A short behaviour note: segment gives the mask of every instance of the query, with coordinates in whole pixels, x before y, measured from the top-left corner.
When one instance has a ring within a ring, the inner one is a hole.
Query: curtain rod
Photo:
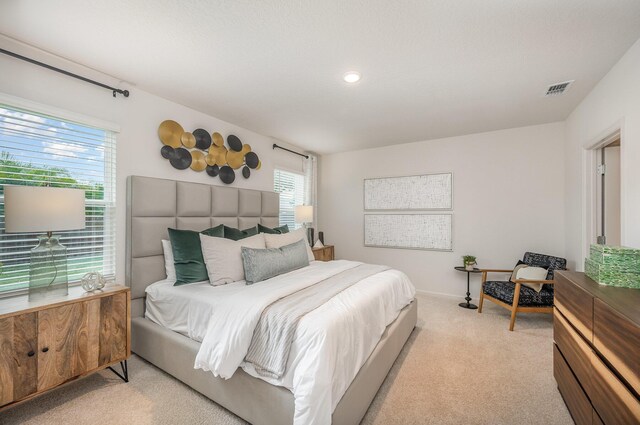
[[[7,50],[0,48],[0,52],[7,55],[45,68],[51,70],[55,71],[68,76],[96,85],[100,87],[108,89],[112,91],[114,97],[116,97],[116,94],[120,94],[125,97],[129,97],[129,90],[124,90],[118,89],[96,81],[61,69],[27,57],[18,54]]]
[[[274,149],[281,149],[289,152],[303,157],[306,159],[310,158],[308,157],[310,156],[294,151],[289,149],[278,145],[274,143],[272,147]]]

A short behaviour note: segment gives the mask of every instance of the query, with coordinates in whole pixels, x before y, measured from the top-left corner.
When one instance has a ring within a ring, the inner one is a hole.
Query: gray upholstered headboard
[[[166,278],[161,240],[168,239],[167,227],[200,231],[221,224],[242,229],[254,226],[259,223],[269,227],[276,227],[279,223],[279,194],[273,192],[261,191],[137,176],[128,176],[127,181],[127,225],[126,248],[126,285],[131,287],[132,307],[132,317],[143,315],[145,291],[147,285]]]

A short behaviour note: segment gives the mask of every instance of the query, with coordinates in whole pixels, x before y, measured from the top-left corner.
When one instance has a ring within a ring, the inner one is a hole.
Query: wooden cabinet
[[[335,258],[334,249],[334,245],[327,245],[320,248],[314,248],[312,249],[314,256],[317,261],[333,261]]]
[[[84,293],[78,288],[71,288],[69,296],[46,302],[30,303],[23,298],[0,300],[0,408],[50,389],[76,378],[126,360],[130,355],[130,293],[128,287],[114,286],[92,294]]]
[[[37,390],[37,376],[36,371],[37,359],[36,354],[37,348],[36,328],[37,330],[36,313],[28,313],[0,319],[0,406],[13,402],[29,395]]]
[[[640,308],[640,291],[636,289],[610,287],[597,284],[582,273],[568,272],[558,272],[555,288],[557,302],[554,317],[554,373],[559,389],[576,424],[640,424]]]

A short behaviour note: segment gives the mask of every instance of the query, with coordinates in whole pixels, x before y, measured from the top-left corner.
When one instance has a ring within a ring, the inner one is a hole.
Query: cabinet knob
[[[44,347],[42,350],[43,353],[45,353],[49,351],[49,348],[48,347]]]
[[[28,357],[33,357],[35,354],[36,353],[32,350],[27,353]]]

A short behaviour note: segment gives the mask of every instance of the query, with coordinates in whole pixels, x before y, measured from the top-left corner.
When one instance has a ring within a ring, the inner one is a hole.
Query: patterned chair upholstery
[[[480,305],[479,312],[482,313],[482,303],[485,298],[498,303],[505,307],[509,306],[512,313],[512,317],[509,330],[513,330],[516,312],[552,312],[554,297],[554,289],[553,284],[544,284],[540,292],[538,292],[526,286],[509,281],[486,280],[487,272],[500,272],[504,273],[509,271],[488,270],[483,272],[483,279]],[[554,278],[554,274],[555,270],[566,270],[566,259],[552,256],[529,252],[525,252],[522,262],[530,266],[540,267],[548,269],[546,280],[551,282]],[[515,291],[517,286],[520,287],[517,305],[514,305]]]

